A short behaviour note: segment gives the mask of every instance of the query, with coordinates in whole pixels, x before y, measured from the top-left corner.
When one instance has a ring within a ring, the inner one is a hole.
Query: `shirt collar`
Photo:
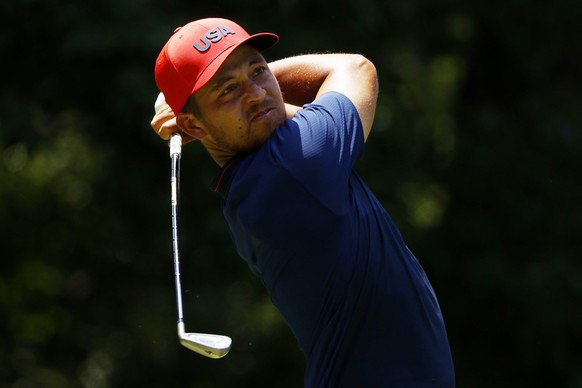
[[[239,161],[242,159],[242,156],[235,156],[226,163],[223,167],[219,169],[212,182],[211,190],[219,194],[224,198],[226,196]]]

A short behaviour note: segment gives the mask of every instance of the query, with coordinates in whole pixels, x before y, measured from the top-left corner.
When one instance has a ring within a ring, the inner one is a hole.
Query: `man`
[[[222,210],[238,253],[261,280],[291,329],[307,359],[305,387],[454,387],[454,372],[446,331],[436,297],[425,274],[387,213],[359,176],[351,170],[360,155],[373,123],[377,96],[377,75],[373,64],[360,55],[342,54],[304,55],[267,63],[260,52],[277,43],[277,35],[264,33],[251,36],[238,25],[226,19],[202,19],[188,24],[177,30],[161,51],[155,66],[156,82],[169,104],[152,119],[152,127],[166,141],[174,131],[181,131],[186,141],[199,140],[220,167],[212,188],[222,196]]]

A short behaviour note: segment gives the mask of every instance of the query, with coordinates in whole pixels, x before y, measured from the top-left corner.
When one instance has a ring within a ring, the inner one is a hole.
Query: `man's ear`
[[[184,132],[190,136],[195,139],[200,140],[207,136],[207,133],[197,118],[193,114],[189,113],[179,113],[176,117],[176,123]]]

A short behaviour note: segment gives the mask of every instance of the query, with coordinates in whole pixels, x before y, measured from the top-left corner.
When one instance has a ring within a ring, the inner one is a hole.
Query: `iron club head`
[[[222,358],[229,353],[232,341],[230,337],[221,335],[198,333],[186,333],[184,322],[178,322],[178,334],[180,343],[185,347],[204,356],[215,359]]]

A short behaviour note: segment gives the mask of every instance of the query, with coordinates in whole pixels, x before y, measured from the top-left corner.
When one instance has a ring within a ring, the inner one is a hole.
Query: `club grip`
[[[180,133],[176,132],[171,135],[170,142],[170,156],[175,155],[181,155],[182,137]]]

